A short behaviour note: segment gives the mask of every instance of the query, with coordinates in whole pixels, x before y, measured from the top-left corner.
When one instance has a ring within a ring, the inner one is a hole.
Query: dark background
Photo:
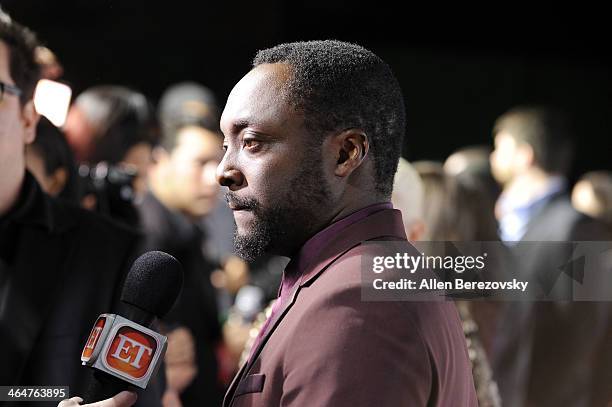
[[[0,0],[2,7],[16,19],[38,32],[39,36],[59,57],[65,68],[65,78],[77,93],[92,85],[107,83],[124,84],[138,89],[156,101],[167,86],[177,81],[197,80],[214,90],[222,104],[235,82],[249,70],[249,64],[257,49],[288,41],[333,38],[356,42],[374,51],[392,66],[403,88],[407,107],[408,127],[404,155],[410,159],[443,159],[456,148],[466,145],[491,142],[491,127],[497,116],[516,104],[531,103],[551,104],[566,110],[574,120],[577,141],[574,177],[590,169],[612,169],[612,88],[606,12],[575,3],[564,10],[556,3],[541,4],[497,3],[495,10],[463,3],[456,10],[442,4],[431,4],[428,8],[405,5],[404,9],[377,1],[364,4],[334,0],[317,0],[304,3],[279,1],[221,2],[118,0],[70,0],[66,1]]]

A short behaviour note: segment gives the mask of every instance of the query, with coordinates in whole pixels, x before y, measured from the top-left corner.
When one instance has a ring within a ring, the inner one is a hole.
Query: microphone
[[[144,389],[155,374],[161,363],[167,347],[167,338],[149,328],[156,317],[161,319],[172,307],[182,287],[183,279],[182,267],[174,257],[161,251],[150,251],[136,259],[126,277],[121,296],[121,308],[118,314],[103,314],[98,317],[89,336],[81,355],[82,364],[94,369],[94,379],[90,385],[89,390],[84,396],[85,402],[94,402],[111,397],[130,386],[134,386]]]

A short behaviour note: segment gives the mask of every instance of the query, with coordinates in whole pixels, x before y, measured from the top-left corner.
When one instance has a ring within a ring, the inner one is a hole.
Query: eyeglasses
[[[22,92],[19,88],[13,85],[7,84],[5,83],[0,81],[0,102],[2,102],[4,97],[5,92],[13,95],[18,97],[21,96]]]

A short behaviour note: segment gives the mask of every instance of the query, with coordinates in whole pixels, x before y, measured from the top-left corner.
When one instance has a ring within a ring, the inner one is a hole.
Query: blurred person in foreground
[[[568,194],[566,177],[571,161],[572,149],[570,129],[567,119],[558,111],[542,107],[517,107],[504,114],[496,120],[493,131],[495,148],[491,156],[491,164],[494,176],[504,188],[496,205],[501,237],[511,248],[522,247],[517,271],[528,278],[546,272],[550,259],[562,259],[564,255],[559,246],[541,245],[537,242],[606,240],[610,238],[601,224],[573,209]],[[608,323],[609,305],[604,303],[560,301],[507,303],[499,325],[501,330],[495,337],[493,367],[499,385],[504,406],[602,406],[600,390],[609,386],[609,382],[602,387],[600,382],[610,375],[601,375],[596,368]],[[569,284],[562,275],[554,287],[555,292],[565,292]],[[535,241],[531,246],[515,244],[519,241]]]
[[[34,176],[44,191],[49,195],[78,205],[81,197],[79,180],[75,161],[71,150],[62,131],[45,118],[41,117],[36,130],[36,137],[33,143],[26,147],[26,167]]]
[[[146,191],[148,172],[152,163],[152,151],[159,141],[159,134],[153,107],[143,94],[121,86],[106,85],[89,88],[78,96],[69,111],[64,128],[69,143],[80,166],[79,173],[85,182],[83,206],[106,214],[129,225],[134,226],[138,224],[137,213],[133,203],[142,197]]]
[[[33,33],[16,23],[0,10],[0,175],[0,295],[0,346],[2,350],[2,362],[0,366],[0,385],[69,386],[71,393],[83,394],[92,378],[92,371],[81,366],[79,356],[93,323],[99,314],[110,311],[117,305],[121,281],[129,266],[137,236],[121,226],[71,205],[54,200],[44,193],[37,181],[26,169],[25,150],[34,140],[39,117],[32,102],[33,93],[40,74],[34,55],[37,41]],[[152,406],[159,405],[160,396],[154,386],[141,393],[142,405]],[[37,402],[36,406],[52,405],[56,403]],[[19,402],[14,405],[26,406],[27,402]]]
[[[222,140],[219,134],[201,127],[192,125],[176,129],[173,133],[164,133],[161,145],[154,150],[155,163],[149,176],[149,190],[138,206],[146,250],[160,250],[170,253],[182,263],[184,272],[184,287],[177,301],[164,320],[169,337],[182,337],[185,341],[176,338],[176,343],[193,349],[195,353],[191,364],[184,360],[175,360],[172,356],[181,352],[180,346],[169,346],[166,362],[169,393],[164,398],[175,398],[179,396],[185,406],[215,405],[221,402],[222,390],[217,382],[218,365],[215,355],[215,349],[220,338],[220,330],[215,291],[210,281],[211,272],[219,266],[203,254],[202,245],[207,236],[200,224],[200,219],[211,213],[218,201],[219,187],[215,174],[222,155]]]

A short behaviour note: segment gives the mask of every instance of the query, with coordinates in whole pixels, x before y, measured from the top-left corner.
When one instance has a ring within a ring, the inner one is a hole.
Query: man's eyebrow
[[[230,132],[226,135],[229,137],[234,136],[240,134],[243,130],[247,128],[251,128],[255,132],[261,136],[272,138],[276,138],[271,131],[271,129],[263,122],[254,117],[250,116],[245,116],[243,117],[239,117],[235,119],[228,123],[229,128],[226,130]]]
[[[250,118],[246,117],[247,118],[241,118],[236,120],[231,123],[231,129],[234,133],[242,131],[245,128],[253,124],[253,122]]]

